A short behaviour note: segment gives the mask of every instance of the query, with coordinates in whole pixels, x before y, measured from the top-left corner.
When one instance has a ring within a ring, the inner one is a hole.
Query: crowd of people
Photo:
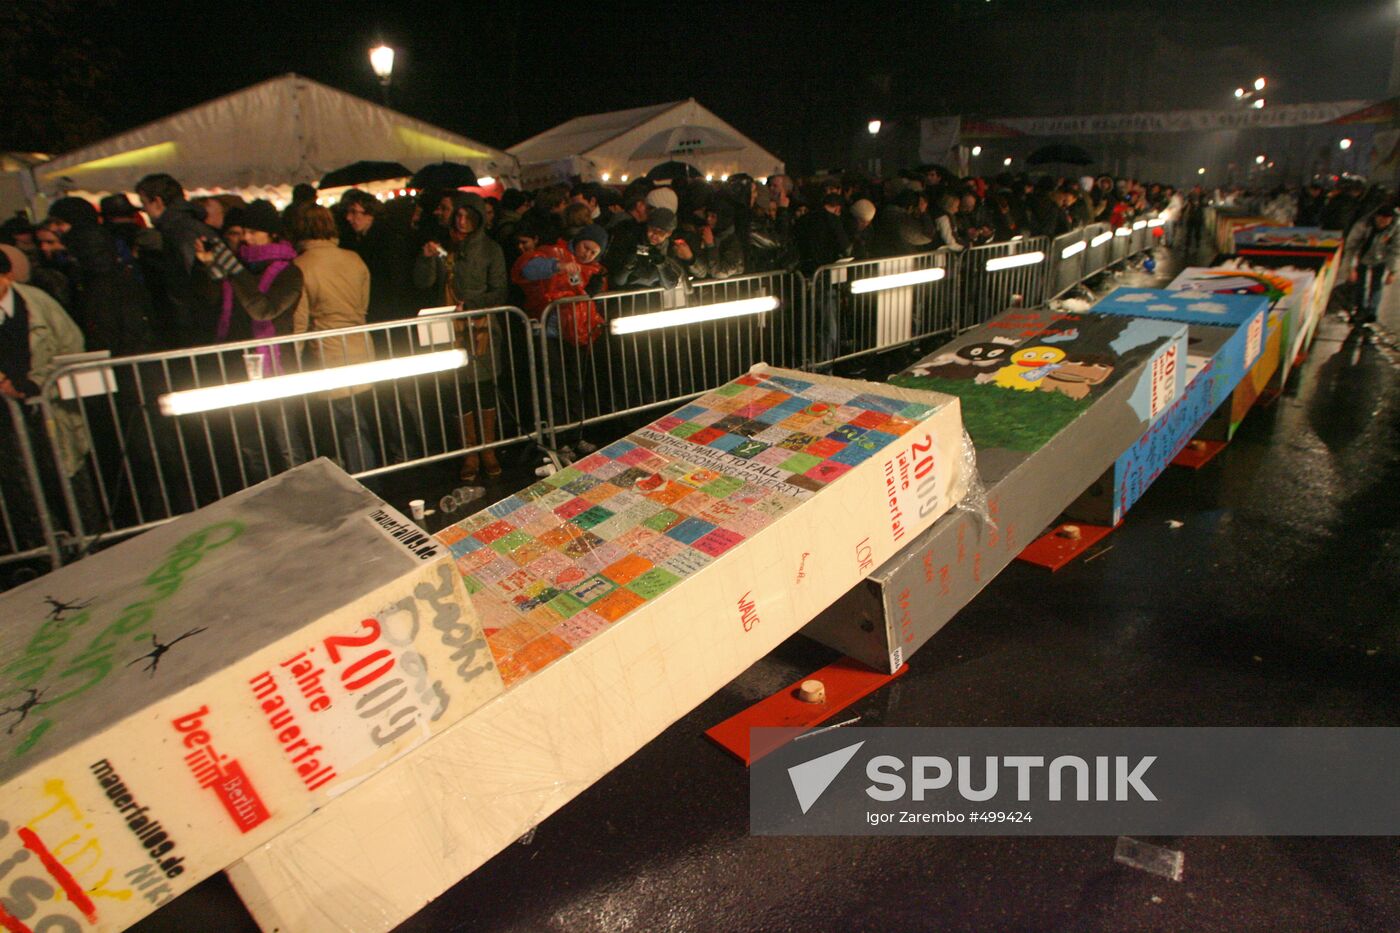
[[[943,248],[957,250],[1025,235],[1054,235],[1098,221],[1118,226],[1147,211],[1185,204],[1172,187],[1101,176],[1086,188],[1079,180],[1012,176],[957,178],[942,166],[930,165],[883,180],[848,174],[797,182],[782,174],[760,182],[739,174],[716,184],[699,179],[658,185],[641,180],[621,189],[590,182],[531,191],[508,190],[498,199],[442,189],[386,202],[356,188],[345,191],[333,207],[319,206],[311,186],[299,186],[286,210],[225,194],[188,200],[180,183],[168,175],[147,176],[135,185],[140,207],[123,194],[108,195],[97,205],[78,197],[60,198],[38,224],[17,216],[0,226],[0,240],[26,255],[30,281],[68,309],[92,347],[122,355],[410,317],[423,307],[451,304],[469,309],[513,304],[537,318],[551,301],[564,297],[795,269],[806,272],[845,259],[872,259]],[[312,300],[301,277],[308,267],[329,269],[343,293],[328,304]],[[270,262],[279,272],[260,299],[255,286]]]
[[[1394,212],[1360,183],[1265,191],[1188,189],[1104,175],[1080,179],[1004,174],[993,177],[958,177],[942,165],[926,165],[882,180],[847,173],[797,181],[787,175],[633,183],[621,188],[588,182],[505,192],[498,200],[459,190],[429,190],[385,202],[360,189],[347,189],[333,206],[319,205],[315,188],[300,184],[287,208],[226,195],[188,199],[180,182],[166,174],[148,175],[134,185],[140,207],[124,194],[111,194],[96,204],[77,196],[58,199],[39,223],[17,215],[0,226],[7,278],[24,286],[9,293],[44,318],[56,307],[77,325],[53,351],[106,350],[119,357],[407,319],[423,308],[449,306],[467,310],[514,305],[538,322],[553,301],[610,291],[683,286],[692,281],[794,270],[810,275],[824,265],[944,249],[957,251],[1025,236],[1056,236],[1097,222],[1118,228],[1151,211],[1166,219],[1166,233],[1190,249],[1201,242],[1207,204],[1253,210],[1283,221],[1347,231],[1358,218]],[[496,440],[496,333],[489,322],[457,323],[458,342],[491,363],[476,369],[472,413],[462,417],[462,441],[470,447]],[[378,457],[357,426],[372,418],[357,390],[342,390],[327,401],[339,455],[352,472],[374,468]],[[0,391],[17,399],[36,393],[43,362],[0,347]],[[582,347],[598,338],[604,321],[583,302],[580,314],[561,314],[546,321],[548,335]],[[375,354],[373,343],[311,342],[311,366],[361,361]],[[1393,263],[1400,245],[1379,221],[1381,232],[1353,245],[1367,263]],[[304,458],[305,439],[289,428],[271,441],[282,465]],[[463,466],[463,478],[501,472],[489,449]],[[276,344],[259,349],[264,375],[286,370]]]

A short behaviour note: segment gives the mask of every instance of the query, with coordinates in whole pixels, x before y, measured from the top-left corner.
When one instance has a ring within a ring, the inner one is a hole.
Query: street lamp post
[[[369,50],[369,57],[372,68],[380,84],[384,105],[389,105],[389,87],[394,64],[395,54],[394,48],[381,44]]]

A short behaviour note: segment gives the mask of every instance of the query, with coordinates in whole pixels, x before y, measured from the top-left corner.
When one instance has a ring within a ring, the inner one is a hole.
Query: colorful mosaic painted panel
[[[851,388],[772,375],[746,375],[438,534],[454,554],[483,621],[495,659],[507,685],[557,659],[646,602],[658,598],[899,437],[933,412],[933,407],[855,391]]]

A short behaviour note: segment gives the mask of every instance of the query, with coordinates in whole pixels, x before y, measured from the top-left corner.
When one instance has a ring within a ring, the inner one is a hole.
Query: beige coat
[[[60,305],[46,293],[33,287],[16,283],[11,286],[24,300],[29,316],[29,344],[31,368],[27,378],[42,388],[46,379],[57,368],[53,361],[56,356],[84,352],[84,339],[80,330]],[[79,470],[90,447],[88,435],[82,414],[74,402],[60,401],[55,389],[46,395],[57,452],[65,474],[71,476]],[[9,418],[4,418],[4,430],[10,430]]]
[[[293,313],[293,333],[303,333],[363,325],[366,321],[370,295],[370,276],[368,268],[355,252],[339,248],[333,240],[311,240],[298,245],[302,251],[294,262],[302,274],[304,283],[301,296]],[[310,342],[306,347],[303,365],[329,367],[370,361],[374,358],[370,335],[357,335]],[[326,394],[330,398],[345,397],[353,392],[363,392],[370,386],[361,386],[351,390],[336,390]]]

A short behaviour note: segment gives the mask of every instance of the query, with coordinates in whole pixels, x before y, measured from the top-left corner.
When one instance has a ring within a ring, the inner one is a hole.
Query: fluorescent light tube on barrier
[[[1165,220],[1161,218],[1154,218],[1147,221],[1147,226],[1150,228],[1154,228],[1164,226]]]
[[[613,319],[610,324],[611,332],[616,336],[701,322],[768,312],[777,309],[780,303],[774,295],[759,297],[635,315]]]
[[[1087,248],[1088,245],[1082,240],[1073,244],[1064,249],[1061,254],[1061,259],[1066,259],[1078,254]]]
[[[946,271],[942,268],[932,268],[863,278],[850,283],[851,294],[860,294],[937,281],[945,277]]]
[[[468,359],[465,349],[449,350],[329,368],[224,385],[174,392],[160,396],[159,405],[163,414],[174,416],[190,414],[304,395],[313,393],[455,369],[467,365]]]
[[[1027,253],[1017,254],[988,260],[985,266],[986,271],[996,271],[1035,264],[1044,260],[1045,256],[1040,250]]]
[[[1139,220],[1132,223],[1132,228],[1134,231],[1138,230],[1143,229],[1147,226],[1147,222],[1144,220]]]
[[[1131,236],[1132,232],[1130,228],[1125,226],[1117,228],[1114,232],[1114,235],[1120,237],[1127,237]]]
[[[1111,231],[1106,231],[1094,237],[1090,242],[1090,246],[1096,248],[1106,243],[1111,239],[1113,235]]]

